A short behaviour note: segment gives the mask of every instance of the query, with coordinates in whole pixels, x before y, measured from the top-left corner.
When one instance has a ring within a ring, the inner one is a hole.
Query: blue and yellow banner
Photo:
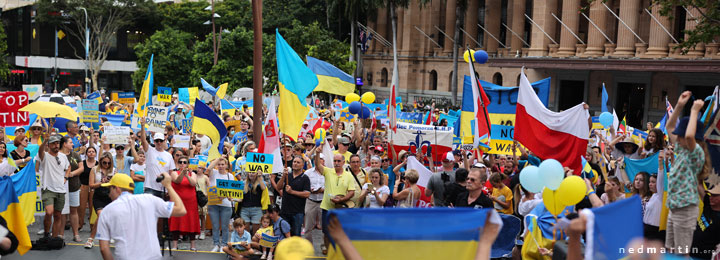
[[[299,135],[302,125],[309,111],[309,107],[306,101],[307,96],[311,94],[318,84],[318,77],[309,69],[298,55],[279,33],[276,28],[276,56],[278,75],[278,85],[280,100],[278,111],[278,117],[280,130],[285,134],[293,138]]]
[[[25,225],[29,225],[35,222],[34,214],[35,212],[35,204],[37,200],[37,190],[35,168],[35,160],[31,160],[21,171],[11,177],[16,195],[18,196],[19,203],[24,217]]]

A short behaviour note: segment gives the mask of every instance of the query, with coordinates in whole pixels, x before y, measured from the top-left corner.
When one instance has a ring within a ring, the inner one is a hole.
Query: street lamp
[[[217,39],[215,27],[215,18],[220,18],[220,15],[219,15],[214,12],[214,0],[211,0],[211,5],[205,8],[204,10],[209,11],[212,13],[211,20],[209,21],[212,25],[213,41],[213,65],[217,65],[218,55],[219,43]],[[208,22],[203,23],[208,25]]]
[[[87,72],[89,64],[88,64],[89,42],[89,37],[88,18],[88,14],[86,8],[82,7],[77,8],[82,10],[84,11],[85,17],[85,66],[84,70],[85,78],[84,76],[85,92],[90,94],[90,90],[88,82],[88,77]]]

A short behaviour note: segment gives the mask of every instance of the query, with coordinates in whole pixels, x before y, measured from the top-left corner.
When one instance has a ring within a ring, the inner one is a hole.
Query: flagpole
[[[262,0],[252,0],[252,6],[254,38],[253,63],[253,107],[253,118],[257,122],[262,122],[263,111],[262,108],[262,83],[263,85],[262,69]],[[253,124],[254,140],[256,144],[260,144],[262,129],[262,123]]]
[[[479,97],[483,111],[483,112],[488,130],[490,130],[490,124],[486,108],[486,106],[482,97]],[[470,57],[469,61],[473,71],[469,72],[475,74],[474,63],[474,57]],[[481,86],[477,78],[478,77],[475,77],[476,83],[480,91]],[[466,49],[470,54],[470,49],[466,45]],[[490,136],[490,133],[487,134]],[[475,111],[476,113],[479,111]]]

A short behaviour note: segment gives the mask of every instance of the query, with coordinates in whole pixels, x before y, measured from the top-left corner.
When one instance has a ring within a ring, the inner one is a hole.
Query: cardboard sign
[[[248,153],[246,157],[245,171],[250,172],[262,171],[265,174],[271,174],[273,169],[273,159],[274,159],[272,154],[258,153]]]
[[[173,146],[173,147],[182,148],[189,148],[190,141],[191,137],[190,136],[182,135],[173,135],[173,139],[175,142]]]
[[[34,100],[38,98],[42,93],[42,85],[40,84],[23,84],[23,91],[27,92],[30,100]]]
[[[206,168],[207,166],[207,164],[208,156],[204,155],[198,155],[197,158],[199,159],[198,166],[201,167]]]
[[[166,107],[153,106],[149,106],[147,111],[146,126],[149,131],[156,132],[163,132],[166,125],[167,120],[168,116],[168,108]]]
[[[128,138],[130,135],[130,128],[126,126],[105,126],[103,135],[106,139],[105,144],[113,144],[126,145],[128,142]]]
[[[29,98],[27,93],[23,91],[16,91],[14,92],[8,92],[0,93],[0,126],[24,126],[29,125],[28,112],[18,111],[20,109],[26,106]]]
[[[116,92],[112,92],[110,97],[112,98],[109,98],[113,101],[119,102],[119,100],[118,93]]]
[[[99,107],[98,100],[96,99],[83,99],[82,102],[82,114],[83,122],[90,123],[95,123],[99,122],[99,112],[98,114]]]
[[[182,119],[182,129],[184,133],[190,133],[192,129],[193,122],[193,118],[188,118],[190,119]]]
[[[208,201],[207,205],[218,205],[222,203],[222,200],[218,195],[216,186],[210,186],[212,187],[208,187],[207,195],[208,199]]]
[[[180,88],[179,91],[179,100],[185,103],[192,105],[194,105],[195,101],[198,96],[198,90],[197,86],[192,88]]]
[[[195,170],[198,169],[199,159],[197,158],[190,158],[189,160],[189,164],[188,168],[191,169]]]
[[[225,180],[221,179],[216,179],[217,195],[220,197],[226,197],[231,198],[242,199],[244,191],[244,182],[242,181]]]
[[[120,92],[122,93],[118,93],[119,103],[126,104],[131,104],[135,103],[135,99],[134,92]]]
[[[168,87],[158,87],[158,101],[163,102],[171,102],[172,88]]]

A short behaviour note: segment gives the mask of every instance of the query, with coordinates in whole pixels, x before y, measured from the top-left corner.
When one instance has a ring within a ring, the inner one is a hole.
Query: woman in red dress
[[[181,217],[171,217],[169,220],[169,231],[171,231],[173,240],[173,250],[177,250],[178,236],[185,235],[190,237],[191,250],[196,252],[195,241],[195,236],[200,234],[200,228],[198,210],[198,205],[196,197],[196,174],[188,169],[189,161],[187,157],[183,155],[178,159],[177,170],[170,173],[173,188],[178,194],[184,203],[187,213]]]

